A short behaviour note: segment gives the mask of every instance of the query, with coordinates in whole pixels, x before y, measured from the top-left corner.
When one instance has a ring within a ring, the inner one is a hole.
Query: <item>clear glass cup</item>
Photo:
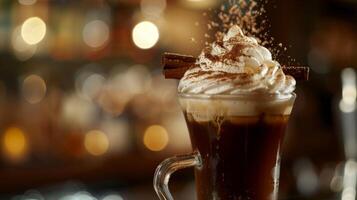
[[[161,200],[174,200],[168,189],[169,176],[177,170],[194,166],[197,196],[197,200],[242,200],[260,200],[277,199],[278,194],[281,146],[288,120],[292,110],[296,95],[293,93],[284,95],[271,94],[223,95],[205,95],[179,94],[179,101],[182,107],[189,131],[193,150],[191,154],[172,157],[162,162],[156,170],[154,180],[154,189]]]

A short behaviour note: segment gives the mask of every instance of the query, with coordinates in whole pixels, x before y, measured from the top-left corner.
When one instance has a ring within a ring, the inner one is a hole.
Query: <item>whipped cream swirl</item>
[[[178,91],[182,93],[203,94],[236,94],[257,93],[280,94],[287,94],[294,91],[296,83],[295,79],[289,75],[285,75],[279,63],[272,59],[272,55],[268,49],[258,44],[257,40],[252,37],[245,36],[239,26],[232,26],[221,41],[214,42],[212,45],[205,48],[198,58],[196,67],[189,69],[181,80],[178,87]]]

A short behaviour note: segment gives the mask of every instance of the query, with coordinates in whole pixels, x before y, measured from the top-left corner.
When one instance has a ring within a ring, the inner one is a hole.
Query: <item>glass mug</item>
[[[290,114],[292,110],[296,95],[293,93],[284,95],[273,94],[259,95],[255,94],[237,95],[205,95],[179,94],[179,101],[182,107],[187,124],[193,149],[193,153],[187,155],[177,156],[167,159],[157,167],[154,178],[154,189],[161,200],[174,200],[168,189],[168,182],[171,174],[177,170],[189,167],[195,167],[195,176],[197,196],[197,200],[260,200],[277,199],[279,181],[280,159],[280,149]]]

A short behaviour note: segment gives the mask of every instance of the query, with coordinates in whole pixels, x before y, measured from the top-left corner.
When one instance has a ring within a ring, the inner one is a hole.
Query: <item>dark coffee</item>
[[[190,134],[193,150],[199,152],[202,158],[202,166],[195,169],[196,183],[196,188],[198,200],[263,200],[274,199],[278,189],[278,181],[280,161],[280,148],[289,116],[283,115],[262,114],[258,116],[248,117],[232,117],[218,118],[214,120],[203,122],[197,122],[191,114],[185,112],[185,115]]]

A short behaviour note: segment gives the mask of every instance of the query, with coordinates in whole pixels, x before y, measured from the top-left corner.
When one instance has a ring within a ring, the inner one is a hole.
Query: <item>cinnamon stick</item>
[[[196,66],[195,61],[196,63],[196,58],[192,56],[178,54],[172,53],[165,53],[162,57],[163,72],[166,79],[181,79],[189,68]],[[304,81],[309,79],[309,67],[295,66],[283,66],[282,68],[285,74],[293,76],[296,80],[300,81]]]

